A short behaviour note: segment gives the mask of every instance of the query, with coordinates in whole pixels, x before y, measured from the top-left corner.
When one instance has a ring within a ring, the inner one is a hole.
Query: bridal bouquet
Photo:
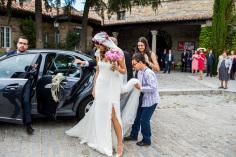
[[[123,57],[123,53],[120,52],[122,51],[116,50],[112,49],[114,50],[110,50],[105,53],[105,57],[109,60],[112,65],[113,63],[113,65],[117,63],[117,61],[121,60]]]
[[[123,58],[123,54],[118,50],[110,50],[105,53],[105,57],[111,62],[116,62],[122,59]]]

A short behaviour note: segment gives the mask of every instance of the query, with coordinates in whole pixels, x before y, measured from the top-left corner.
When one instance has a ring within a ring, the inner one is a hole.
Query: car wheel
[[[78,109],[77,114],[78,120],[81,120],[85,115],[85,113],[87,113],[92,105],[93,103],[94,98],[91,96],[90,96],[86,98],[81,102],[81,105],[80,103]]]

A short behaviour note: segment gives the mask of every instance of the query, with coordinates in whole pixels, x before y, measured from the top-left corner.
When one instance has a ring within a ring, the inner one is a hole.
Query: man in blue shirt
[[[136,143],[139,146],[146,146],[151,145],[151,131],[150,120],[155,109],[160,100],[159,95],[157,88],[157,80],[156,75],[151,69],[147,67],[145,63],[145,59],[143,55],[139,53],[138,53],[133,56],[132,60],[132,64],[134,68],[138,71],[138,78],[141,83],[141,86],[138,84],[135,85],[135,87],[141,90],[141,94],[137,113],[136,118],[133,125],[132,124],[132,129],[131,134],[127,137],[124,138],[124,141],[135,141],[137,140],[139,131],[141,125],[141,131],[143,138],[142,140]]]
[[[7,56],[15,54],[25,53],[27,51],[28,47],[28,39],[24,37],[19,37],[18,40],[17,45],[17,49],[9,52],[8,51]]]
[[[25,78],[28,79],[28,80],[24,87],[23,92],[23,99],[22,103],[23,113],[23,122],[26,127],[26,130],[29,135],[32,135],[34,131],[34,129],[32,127],[31,107],[31,100],[32,86],[32,82],[34,78],[34,76],[33,76],[36,72],[36,70],[34,66],[31,66],[27,69]],[[24,37],[19,37],[17,44],[17,49],[8,53],[7,52],[7,56],[13,55],[15,54],[26,53],[28,48],[28,39]]]

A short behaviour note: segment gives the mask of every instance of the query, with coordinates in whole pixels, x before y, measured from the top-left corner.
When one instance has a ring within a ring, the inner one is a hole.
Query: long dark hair
[[[105,57],[105,53],[109,50],[109,48],[103,45],[105,47],[105,51],[100,51],[100,58],[102,61]]]
[[[145,48],[144,53],[147,54],[147,55],[149,59],[149,61],[153,62],[152,61],[151,56],[151,51],[150,47],[148,43],[148,40],[144,37],[140,37],[137,42],[138,44],[138,42],[142,42],[145,46]],[[138,45],[136,45],[135,49],[135,53],[141,53],[138,48]]]

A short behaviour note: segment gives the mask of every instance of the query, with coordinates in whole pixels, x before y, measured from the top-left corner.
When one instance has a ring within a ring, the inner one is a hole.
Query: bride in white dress
[[[138,105],[138,99],[140,92],[138,89],[134,88],[135,83],[136,84],[140,82],[136,79],[132,79],[125,85],[122,84],[121,74],[125,74],[126,70],[124,59],[117,61],[117,65],[111,64],[105,56],[105,52],[109,49],[118,48],[109,38],[105,32],[100,32],[94,36],[93,40],[99,44],[100,55],[97,58],[97,70],[95,78],[94,90],[94,102],[90,109],[82,120],[72,128],[66,132],[67,135],[77,137],[81,140],[81,143],[86,143],[92,148],[108,156],[112,156],[113,152],[113,148],[116,148],[117,156],[122,156],[123,152],[123,136],[132,125],[135,118]],[[128,104],[124,106],[121,114],[120,105],[120,97],[121,93],[129,93],[129,98],[124,102]]]

